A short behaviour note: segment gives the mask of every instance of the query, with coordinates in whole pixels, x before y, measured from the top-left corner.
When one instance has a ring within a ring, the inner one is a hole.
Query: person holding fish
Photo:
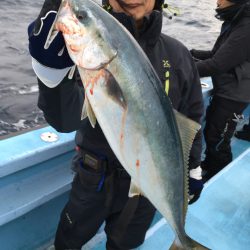
[[[174,249],[207,249],[187,236],[184,229],[185,217],[188,202],[186,178],[189,174],[189,205],[199,198],[203,187],[200,164],[201,160],[201,135],[199,131],[203,109],[203,102],[199,77],[195,64],[187,48],[176,40],[161,33],[162,23],[162,9],[167,6],[160,0],[110,0],[103,3],[105,11],[89,0],[66,0],[61,4],[61,0],[46,0],[38,17],[28,28],[29,46],[33,68],[38,78],[39,92],[38,106],[43,112],[48,123],[58,131],[64,133],[76,131],[75,141],[77,153],[73,160],[72,167],[76,171],[68,203],[64,206],[56,233],[54,245],[56,249],[79,249],[93,237],[104,222],[107,237],[106,248],[110,250],[124,250],[136,248],[144,242],[146,232],[150,226],[156,210],[153,204],[166,216],[177,233],[177,239],[173,244]],[[176,120],[181,118],[183,122],[176,127]],[[189,165],[189,173],[182,166]],[[142,172],[147,167],[152,167],[150,171]],[[140,174],[145,174],[146,178],[140,178]],[[160,192],[154,192],[156,186]],[[135,182],[133,186],[130,175]],[[99,13],[97,19],[94,13]]]
[[[243,110],[247,107],[250,101],[250,17],[250,0],[217,0],[216,18],[223,21],[220,34],[212,50],[213,51],[191,50],[191,54],[197,60],[196,64],[201,77],[211,76],[213,84],[212,98],[206,112],[206,124],[204,130],[204,134],[206,145],[205,158],[202,163],[202,167],[204,174],[204,179],[209,179],[221,170],[232,161],[231,140],[234,134],[236,128],[237,122],[241,119]]]

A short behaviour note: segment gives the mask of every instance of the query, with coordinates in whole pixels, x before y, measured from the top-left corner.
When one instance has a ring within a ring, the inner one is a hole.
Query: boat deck
[[[187,234],[197,241],[214,250],[246,250],[250,249],[250,176],[250,155],[249,142],[240,141],[235,138],[233,140],[234,155],[239,155],[236,159],[218,174],[211,179],[206,183],[200,199],[195,203],[189,206],[186,221],[186,230]],[[174,233],[164,218],[157,214],[154,222],[150,229],[147,233],[145,242],[138,250],[168,249],[171,245],[174,239]],[[103,232],[99,232],[99,234],[86,246],[81,250],[101,250],[105,249],[105,236]],[[244,152],[240,154],[237,145],[241,148],[245,148]]]
[[[53,239],[60,213],[67,199],[73,175],[69,167],[74,150],[74,133],[66,134],[60,134],[50,127],[46,127],[0,141],[0,196],[2,201],[0,205],[0,235],[1,249],[8,250],[22,250],[47,249]],[[246,250],[250,249],[250,165],[250,143],[233,138],[232,143],[234,161],[206,184],[201,197],[195,204],[189,206],[186,224],[186,231],[191,237],[212,249],[219,250]],[[168,249],[174,238],[174,233],[158,212],[148,232],[144,243],[139,249],[160,249]],[[105,249],[105,235],[102,227],[98,233],[83,249],[101,250]],[[58,140],[53,142],[46,142],[41,139],[41,134],[48,132],[58,136]],[[208,102],[210,87],[203,89],[204,100]],[[247,118],[250,113],[250,106],[246,112]],[[209,83],[209,79],[202,80]]]

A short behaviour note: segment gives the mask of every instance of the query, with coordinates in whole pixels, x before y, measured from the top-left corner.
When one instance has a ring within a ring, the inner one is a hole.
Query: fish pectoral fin
[[[197,133],[200,129],[201,125],[194,121],[188,118],[182,114],[175,110],[174,111],[175,115],[180,137],[182,143],[182,147],[183,151],[185,168],[185,175],[186,179],[185,184],[185,199],[184,203],[185,207],[185,211],[187,210],[188,200],[188,166],[190,153],[194,139]]]
[[[129,192],[129,195],[128,195],[130,198],[136,196],[142,195],[142,193],[140,189],[137,185],[136,186],[132,180],[131,180]]]
[[[91,124],[93,128],[95,128],[96,122],[96,117],[91,106],[87,97],[87,95],[85,95],[85,98],[82,110],[81,119],[82,120],[86,118],[87,117],[88,117]]]
[[[115,78],[112,73],[107,70],[105,71],[107,80],[106,89],[108,96],[115,102],[124,109],[127,109],[127,103],[124,96],[123,92],[119,84]]]

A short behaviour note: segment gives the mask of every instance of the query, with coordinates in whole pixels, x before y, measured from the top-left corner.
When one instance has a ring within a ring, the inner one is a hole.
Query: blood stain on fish
[[[136,167],[139,168],[140,166],[140,161],[138,159],[136,162]]]

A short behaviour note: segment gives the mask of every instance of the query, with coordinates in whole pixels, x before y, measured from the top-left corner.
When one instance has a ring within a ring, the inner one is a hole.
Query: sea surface
[[[27,26],[38,16],[43,1],[23,0],[1,0],[0,15],[0,111],[0,137],[8,135],[13,135],[17,132],[37,127],[46,124],[42,113],[37,106],[38,90],[36,78],[31,66],[31,61],[28,49],[28,45]],[[216,0],[195,0],[191,1],[187,0],[172,0],[167,3],[173,7],[177,7],[179,16],[174,16],[172,19],[164,18],[163,32],[179,40],[189,48],[204,49],[211,49],[218,35],[220,27],[220,23],[214,16],[214,10],[216,6]],[[170,17],[174,11],[171,7],[172,13],[168,12]]]

